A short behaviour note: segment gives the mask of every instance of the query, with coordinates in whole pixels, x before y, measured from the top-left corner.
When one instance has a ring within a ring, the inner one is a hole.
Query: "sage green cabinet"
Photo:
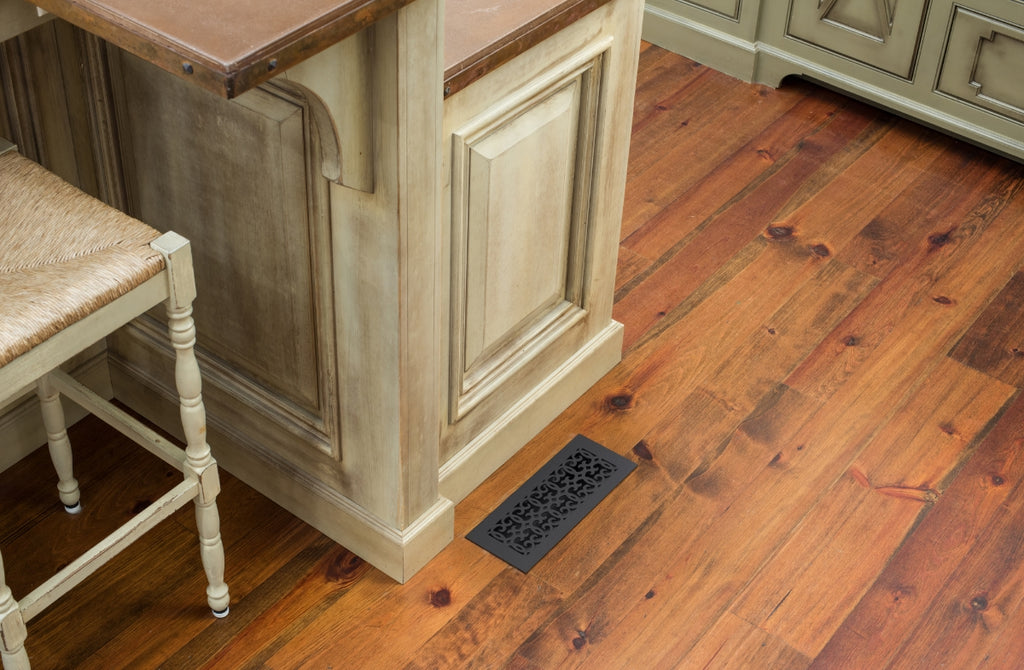
[[[813,80],[1013,158],[1024,161],[1024,3],[1020,0],[740,0],[735,18],[727,20],[709,0],[647,0],[643,38],[709,66],[748,81],[777,86],[789,75]]]
[[[957,5],[954,10],[938,79],[937,91],[973,106],[1013,121],[1024,123],[1024,28]]]
[[[792,0],[787,35],[847,57],[859,63],[874,67],[901,78],[911,79],[928,0],[798,0]]]

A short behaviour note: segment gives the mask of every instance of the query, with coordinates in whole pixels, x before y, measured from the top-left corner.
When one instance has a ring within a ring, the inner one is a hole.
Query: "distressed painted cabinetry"
[[[446,420],[441,439],[441,489],[450,498],[458,500],[621,358],[622,329],[611,317],[615,263],[623,198],[642,5],[635,0],[612,0],[448,98],[444,113],[445,179],[443,203],[446,257],[445,292],[450,317],[442,345],[448,361],[445,389]]]
[[[415,0],[230,100],[101,40],[86,37],[61,78],[89,92],[62,91],[57,107],[77,110],[64,121],[89,120],[82,155],[68,163],[98,166],[78,181],[158,229],[173,228],[192,240],[199,294],[195,314],[212,446],[224,468],[398,580],[406,580],[454,537],[454,506],[620,359],[622,332],[611,311],[642,10],[641,0],[613,0],[578,4],[540,1],[531,6],[557,25],[510,56],[444,99],[443,2]],[[109,338],[104,355],[114,396],[171,430],[176,423],[177,405],[159,313],[152,313]],[[53,130],[55,123],[21,123],[20,110],[41,119],[29,85],[0,94],[0,130]],[[45,68],[33,63],[38,28],[0,52],[0,72]],[[85,35],[58,20],[45,34],[69,34],[51,50],[62,54]]]
[[[1017,159],[1024,159],[1024,30],[1024,2],[1013,0],[742,0],[742,11],[731,21],[712,8],[677,0],[649,0],[645,19],[644,38],[746,80],[777,86],[785,76],[796,75],[815,80]]]

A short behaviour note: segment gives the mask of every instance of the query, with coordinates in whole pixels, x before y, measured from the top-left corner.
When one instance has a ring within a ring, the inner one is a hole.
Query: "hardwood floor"
[[[641,59],[617,287],[616,317],[626,325],[625,360],[456,508],[457,540],[409,583],[401,587],[227,474],[220,503],[233,603],[229,618],[215,621],[206,610],[191,513],[180,512],[29,625],[28,649],[35,668],[852,668],[1018,668],[1024,653],[1024,311],[1024,167],[798,80],[777,90],[747,85],[647,44]],[[45,448],[0,475],[0,545],[16,597],[168,487],[175,473],[88,419],[72,430],[86,511],[70,518],[56,502]],[[638,462],[638,469],[526,576],[461,537],[578,432]]]

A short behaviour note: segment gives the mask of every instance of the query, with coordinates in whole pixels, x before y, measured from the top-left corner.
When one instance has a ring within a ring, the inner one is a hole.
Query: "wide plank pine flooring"
[[[220,499],[233,611],[217,621],[207,611],[191,512],[181,511],[29,625],[28,649],[35,668],[396,668],[851,668],[1019,668],[1024,658],[1024,452],[1024,167],[803,81],[788,82],[778,90],[742,83],[646,43],[641,57],[614,313],[625,326],[624,360],[456,508],[456,541],[405,586],[400,586],[229,475]],[[72,429],[85,512],[72,518],[58,507],[45,448],[0,475],[0,545],[16,597],[170,487],[176,473],[88,419]],[[519,574],[462,536],[578,432],[638,462],[639,468],[528,575]]]

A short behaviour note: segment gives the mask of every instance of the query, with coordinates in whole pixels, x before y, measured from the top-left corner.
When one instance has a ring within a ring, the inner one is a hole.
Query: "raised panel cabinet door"
[[[1007,23],[961,7],[955,7],[937,86],[938,91],[1017,122],[1024,123],[1024,28]]]
[[[792,0],[787,35],[904,79],[911,80],[927,7],[929,0]]]
[[[594,151],[597,96],[601,59],[599,55],[544,88],[510,95],[453,134],[452,187],[452,301],[450,421],[458,421],[506,380],[524,369],[585,316],[583,293],[585,254]],[[548,374],[551,370],[534,370],[534,376]]]

